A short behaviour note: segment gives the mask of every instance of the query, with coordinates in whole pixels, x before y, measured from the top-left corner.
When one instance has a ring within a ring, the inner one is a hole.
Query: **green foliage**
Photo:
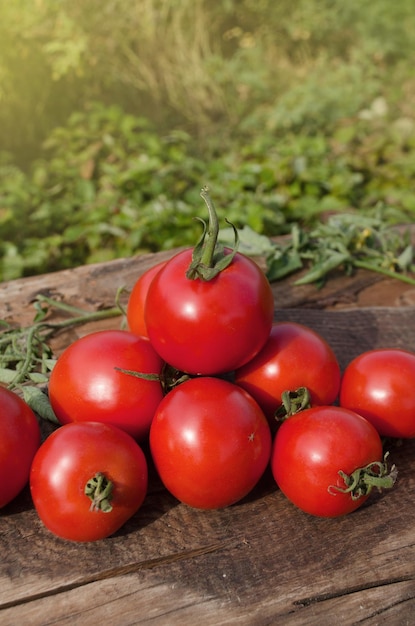
[[[206,214],[199,190],[207,183],[222,222],[225,216],[239,227],[247,226],[264,235],[289,233],[294,222],[310,228],[327,213],[357,209],[370,215],[380,207],[386,221],[413,221],[415,202],[411,187],[415,168],[415,86],[412,57],[415,40],[415,14],[412,1],[368,0],[227,0],[219,4],[200,0],[145,0],[127,5],[121,0],[21,0],[0,2],[0,144],[5,152],[0,154],[0,280],[143,252],[196,243],[201,226],[193,217]]]
[[[360,117],[343,120],[334,128],[331,136],[286,134],[279,142],[270,136],[250,139],[241,148],[239,143],[230,143],[224,152],[218,152],[213,141],[210,154],[198,155],[191,137],[181,130],[161,136],[146,119],[135,117],[114,106],[93,105],[85,112],[72,115],[67,125],[53,130],[45,145],[45,158],[35,163],[29,176],[6,162],[0,169],[1,280],[125,256],[145,251],[155,251],[183,245],[194,245],[200,236],[200,225],[193,217],[206,217],[206,210],[200,197],[201,186],[208,184],[222,224],[226,218],[240,228],[245,226],[269,236],[290,232],[293,222],[312,227],[326,214],[357,208],[371,215],[381,206],[388,222],[413,221],[415,200],[408,183],[415,175],[415,120],[402,117],[392,121],[386,113],[385,103],[378,101]]]

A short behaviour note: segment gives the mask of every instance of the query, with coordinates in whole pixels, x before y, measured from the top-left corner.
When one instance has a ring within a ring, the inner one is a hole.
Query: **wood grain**
[[[401,443],[389,441],[390,459],[398,466],[399,476],[393,491],[373,495],[363,507],[351,515],[332,520],[318,519],[300,512],[281,495],[268,470],[255,490],[242,502],[221,511],[198,511],[179,503],[164,490],[151,466],[149,494],[141,510],[113,537],[92,544],[76,544],[58,539],[45,530],[34,511],[27,488],[15,501],[2,510],[0,518],[0,624],[96,626],[101,619],[114,626],[137,624],[192,626],[196,624],[299,625],[354,624],[403,626],[415,623],[415,439]],[[321,333],[332,345],[343,368],[357,353],[376,347],[404,347],[415,350],[415,309],[408,286],[388,287],[388,282],[363,272],[350,279],[339,277],[320,291],[313,286],[297,290],[289,280],[273,285],[276,320],[291,320],[306,324]],[[113,305],[116,288],[125,283],[130,288],[138,275],[160,259],[159,255],[142,257],[3,284],[0,290],[0,316],[19,324],[32,318],[31,300],[40,289],[76,304],[94,308]],[[78,335],[97,328],[93,325],[60,337],[59,349]],[[107,326],[119,325],[119,319],[106,322]]]

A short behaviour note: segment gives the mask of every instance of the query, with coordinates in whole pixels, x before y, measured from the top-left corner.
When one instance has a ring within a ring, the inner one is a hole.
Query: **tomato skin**
[[[271,286],[261,269],[250,259],[238,253],[231,264],[210,281],[204,281],[198,278],[191,280],[185,276],[191,261],[193,249],[186,249],[169,260],[152,281],[147,296],[145,311],[145,318],[150,341],[163,360],[179,370],[191,374],[214,375],[232,371],[255,356],[265,343],[272,325],[274,304]]]
[[[134,284],[129,297],[126,314],[129,330],[135,334],[141,336],[148,337],[147,329],[144,317],[145,302],[147,297],[148,290],[152,281],[155,276],[165,264],[167,262],[163,261],[150,268],[141,275]]]
[[[334,406],[309,408],[285,420],[278,430],[274,440],[271,458],[271,469],[276,483],[288,499],[304,512],[320,517],[335,517],[349,513],[361,506],[368,496],[353,500],[350,494],[329,489],[333,486],[344,488],[345,483],[338,473],[339,469],[349,475],[355,470],[374,462],[382,462],[383,458],[382,442],[375,428],[361,416],[344,408]]]
[[[235,382],[249,392],[256,400],[270,421],[274,421],[274,413],[281,404],[281,396],[284,391],[294,391],[300,387],[305,387],[310,391],[311,405],[328,405],[333,403],[337,397],[339,391],[341,374],[340,367],[334,352],[328,343],[317,333],[310,328],[293,322],[278,322],[273,325],[268,340],[260,352],[249,362],[235,372]]]
[[[44,441],[34,458],[30,475],[30,485],[33,502],[40,519],[47,529],[59,537],[76,542],[87,542],[99,540],[114,534],[141,506],[147,493],[148,473],[145,455],[135,440],[123,431],[110,425],[95,422],[70,423],[57,429]],[[84,493],[85,483],[98,472],[102,472],[113,484],[112,511],[91,510],[91,501]]]
[[[161,382],[145,380],[116,370],[117,367],[138,372],[160,374],[163,363],[147,339],[122,330],[104,330],[92,333],[77,340],[63,351],[51,373],[49,384],[49,396],[52,407],[61,424],[91,420],[112,424],[121,428],[138,440],[147,437],[154,413],[163,396]]]
[[[1,478],[0,485],[0,509],[12,501],[23,489],[28,482],[31,464],[34,456],[41,443],[41,434],[39,424],[33,411],[17,394],[0,385],[0,474]]]
[[[150,432],[150,447],[155,466],[164,485],[177,499],[190,506],[202,509],[212,509],[226,507],[245,497],[258,482],[269,462],[271,447],[271,432],[265,417],[256,402],[243,390],[230,382],[216,378],[202,377],[188,380],[171,391],[161,403],[153,421]]]
[[[415,438],[415,353],[400,349],[375,349],[361,354],[348,364],[344,372],[341,384],[339,400],[341,406],[352,409],[362,415],[373,424],[381,436],[400,438]]]

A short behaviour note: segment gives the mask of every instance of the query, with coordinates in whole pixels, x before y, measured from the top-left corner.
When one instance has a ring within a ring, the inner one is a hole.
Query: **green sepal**
[[[383,489],[389,489],[393,487],[397,478],[397,470],[394,464],[389,470],[386,460],[388,456],[388,452],[384,456],[383,462],[377,461],[370,463],[366,467],[358,468],[349,475],[341,470],[338,471],[339,476],[343,479],[345,486],[344,488],[338,486],[332,485],[327,489],[333,496],[338,492],[350,495],[353,500],[357,500],[361,498],[369,495],[373,488],[377,488],[379,492]]]
[[[302,411],[311,407],[311,401],[309,389],[305,387],[300,387],[295,390],[287,390],[282,393],[281,398],[281,404],[275,412],[274,416],[277,421],[284,421],[288,418]]]
[[[94,476],[87,481],[84,490],[85,495],[91,500],[90,511],[100,511],[104,513],[108,513],[112,511],[111,499],[112,501],[113,484],[103,473],[97,472]]]

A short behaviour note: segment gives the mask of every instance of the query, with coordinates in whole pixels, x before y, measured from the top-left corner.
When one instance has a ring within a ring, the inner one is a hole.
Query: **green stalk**
[[[200,194],[207,206],[209,214],[209,223],[208,228],[204,242],[200,263],[207,267],[212,268],[213,264],[214,255],[217,243],[219,231],[219,224],[215,207],[208,192],[208,188],[204,187]]]
[[[357,260],[353,260],[353,265],[358,268],[364,269],[376,272],[394,279],[397,279],[401,281],[411,285],[415,285],[415,279],[407,275],[396,272],[392,270],[368,263],[364,261]]]

